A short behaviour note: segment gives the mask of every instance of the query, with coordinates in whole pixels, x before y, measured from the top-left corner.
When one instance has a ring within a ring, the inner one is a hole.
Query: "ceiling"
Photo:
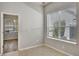
[[[27,5],[27,3],[32,4],[39,6],[45,6],[51,3],[52,2],[25,2]]]
[[[30,7],[39,12],[42,12],[43,11],[42,7],[47,5],[51,3],[52,2],[25,2],[23,3]]]
[[[42,6],[48,5],[50,2],[35,2],[37,3],[33,2],[36,4]]]

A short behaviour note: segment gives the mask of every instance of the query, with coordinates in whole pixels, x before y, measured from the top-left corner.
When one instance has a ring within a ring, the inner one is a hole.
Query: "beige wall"
[[[79,44],[79,33],[78,32],[79,32],[79,19],[78,18],[79,18],[79,2],[77,6],[78,9],[77,9],[77,21],[78,23],[77,23],[77,39],[76,39],[78,44],[76,46],[75,44],[67,43],[66,42],[58,41],[58,40],[50,39],[45,36],[45,44],[47,44],[50,45],[50,46],[59,49],[59,50],[63,51],[71,55],[78,55],[79,56],[79,45],[78,45]],[[54,12],[59,10],[62,10],[66,8],[69,8],[70,6],[73,6],[73,4],[75,4],[75,3],[66,3],[64,2],[64,3],[62,2],[62,3],[53,3],[45,7],[45,16],[47,13]],[[46,17],[45,17],[45,25],[48,23],[46,22]],[[47,30],[44,30],[47,31]],[[46,32],[45,32],[46,35]],[[77,4],[77,3],[76,3]],[[46,28],[45,28],[46,29]]]

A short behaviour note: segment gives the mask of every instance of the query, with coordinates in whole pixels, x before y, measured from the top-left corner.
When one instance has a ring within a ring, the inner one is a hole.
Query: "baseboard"
[[[51,46],[52,45],[44,44],[40,44],[38,45],[37,45],[25,48],[19,49],[19,51],[26,50],[37,47],[42,46],[43,46],[43,45],[53,49],[60,52],[61,53],[65,54],[69,56],[74,56],[68,53],[63,51]],[[1,57],[1,53],[0,55]]]
[[[43,44],[39,44],[39,45],[32,46],[30,47],[19,49],[19,51],[26,50],[37,47],[42,46],[43,46]],[[8,56],[10,55],[15,56],[16,55],[17,57],[17,53],[14,53],[18,51],[13,51],[11,52],[6,53],[2,56]],[[0,55],[1,57],[2,55],[0,53]]]
[[[38,44],[40,45],[37,45],[25,48],[19,49],[19,51],[23,50],[27,50],[33,48],[41,46],[43,46],[43,44]]]
[[[65,54],[69,56],[74,56],[68,53],[58,49],[47,44],[43,44],[46,46],[55,50],[60,52],[61,53]]]

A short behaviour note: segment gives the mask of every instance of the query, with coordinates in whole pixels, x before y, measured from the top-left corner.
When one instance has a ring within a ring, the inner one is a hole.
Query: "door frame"
[[[10,15],[14,15],[18,16],[18,49],[16,50],[19,50],[19,22],[20,24],[19,19],[20,19],[19,14],[6,12],[1,12],[1,34],[0,32],[1,36],[1,55],[3,55],[3,48],[4,44],[3,43],[4,39],[3,41],[4,37],[4,22],[3,19],[4,21],[3,17],[5,16],[2,15],[6,14]]]

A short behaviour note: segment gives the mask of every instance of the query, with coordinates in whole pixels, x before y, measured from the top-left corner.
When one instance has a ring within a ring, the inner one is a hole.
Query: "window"
[[[64,40],[73,41],[73,42],[77,40],[75,39],[76,35],[76,8],[69,8],[61,11],[55,12],[54,12],[47,14],[47,36],[53,38]]]

